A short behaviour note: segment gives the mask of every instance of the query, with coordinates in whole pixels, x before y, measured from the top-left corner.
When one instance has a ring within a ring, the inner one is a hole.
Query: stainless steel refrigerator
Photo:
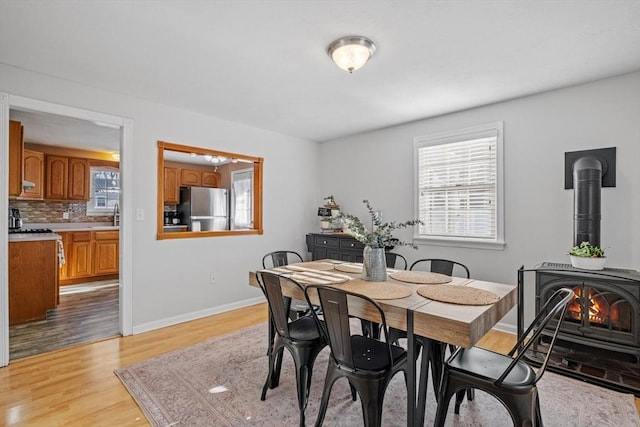
[[[197,187],[184,187],[180,189],[180,203],[177,209],[181,224],[187,224],[189,231],[198,231],[229,230],[229,191],[224,189]]]

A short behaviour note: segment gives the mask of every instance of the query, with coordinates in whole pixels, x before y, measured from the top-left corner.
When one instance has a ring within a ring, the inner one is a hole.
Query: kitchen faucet
[[[113,225],[115,226],[119,226],[119,204],[117,201],[114,205],[113,220]]]

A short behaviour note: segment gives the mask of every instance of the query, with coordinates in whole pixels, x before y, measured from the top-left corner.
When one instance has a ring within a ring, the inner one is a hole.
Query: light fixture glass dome
[[[350,36],[338,39],[330,44],[327,51],[338,67],[350,73],[360,68],[372,57],[376,50],[376,46],[370,39],[360,36]]]

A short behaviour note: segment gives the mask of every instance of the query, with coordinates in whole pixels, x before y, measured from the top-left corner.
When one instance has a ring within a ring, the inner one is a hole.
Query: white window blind
[[[425,223],[419,227],[418,237],[496,242],[502,241],[502,219],[500,194],[499,145],[501,134],[501,123],[476,128],[440,136],[416,138],[417,215]]]

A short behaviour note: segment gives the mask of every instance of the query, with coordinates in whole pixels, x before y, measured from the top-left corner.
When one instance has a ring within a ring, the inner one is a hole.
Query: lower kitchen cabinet
[[[307,250],[312,253],[312,260],[327,259],[332,259],[350,262],[362,262],[364,245],[355,239],[350,235],[346,233],[333,233],[329,234],[315,233],[310,233],[306,235]]]
[[[57,232],[62,238],[66,262],[60,270],[60,285],[66,285],[99,280],[104,280],[118,277],[119,271],[119,231],[85,231]]]

